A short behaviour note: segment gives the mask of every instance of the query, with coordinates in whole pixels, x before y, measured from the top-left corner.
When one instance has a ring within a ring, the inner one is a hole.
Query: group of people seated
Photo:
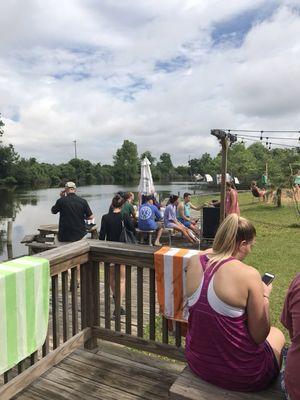
[[[134,195],[131,191],[127,193],[119,192],[113,198],[108,213],[102,216],[99,238],[101,240],[120,242],[121,234],[124,226],[129,231],[135,234],[136,227],[145,232],[156,230],[157,234],[154,245],[161,246],[160,239],[164,228],[170,228],[182,232],[189,242],[198,244],[199,240],[195,233],[197,229],[195,221],[191,219],[190,213],[190,209],[200,210],[201,207],[196,207],[190,203],[191,193],[185,193],[183,203],[180,207],[180,214],[177,218],[177,207],[179,204],[179,197],[175,195],[171,195],[169,199],[168,204],[163,212],[162,208],[153,195],[146,196],[142,196],[141,200],[141,204],[137,213],[133,204],[134,200]],[[125,293],[125,265],[120,265],[120,297],[122,303]],[[114,299],[115,297],[115,267],[111,263],[110,270],[110,284]],[[121,306],[121,315],[125,315],[125,309]],[[182,222],[178,221],[180,217]]]
[[[200,231],[197,225],[197,220],[191,219],[191,209],[200,210],[202,206],[196,207],[191,202],[191,193],[184,193],[182,202],[179,201],[179,196],[175,195],[170,195],[166,208],[162,207],[156,200],[155,195],[145,195],[141,196],[141,203],[139,207],[138,212],[133,204],[135,195],[131,192],[125,193],[120,192],[113,198],[109,209],[109,213],[102,217],[99,239],[102,240],[118,241],[124,224],[127,229],[134,233],[136,228],[143,232],[156,231],[155,246],[161,246],[160,239],[164,229],[172,229],[182,233],[185,238],[191,243],[198,244]]]

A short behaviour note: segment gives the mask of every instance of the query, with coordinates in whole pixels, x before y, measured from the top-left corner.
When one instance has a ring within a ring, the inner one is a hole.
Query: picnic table
[[[33,234],[25,235],[21,242],[25,244],[29,249],[29,254],[33,254],[37,252],[48,250],[52,248],[56,248],[56,247],[65,243],[59,242],[58,237],[58,224],[48,224],[44,225],[40,225],[37,229],[39,233]],[[91,224],[90,226],[86,223],[86,232],[90,234],[92,239],[98,239],[98,229],[97,225]]]

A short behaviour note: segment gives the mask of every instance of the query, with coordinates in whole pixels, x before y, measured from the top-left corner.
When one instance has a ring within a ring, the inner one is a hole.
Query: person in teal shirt
[[[191,219],[191,209],[199,211],[203,207],[201,206],[194,206],[191,202],[191,194],[189,193],[184,193],[183,198],[183,202],[180,202],[177,208],[177,217],[178,221],[182,223],[185,227],[189,228],[195,233],[198,235],[200,234],[200,230],[197,226],[197,221]]]

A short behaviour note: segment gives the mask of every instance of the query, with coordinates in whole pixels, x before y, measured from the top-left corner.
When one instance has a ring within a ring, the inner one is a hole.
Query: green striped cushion
[[[48,325],[49,305],[49,284],[50,280],[49,265],[49,261],[43,258],[31,257],[24,257],[13,260],[0,264],[0,375],[37,350],[44,342],[46,337]]]

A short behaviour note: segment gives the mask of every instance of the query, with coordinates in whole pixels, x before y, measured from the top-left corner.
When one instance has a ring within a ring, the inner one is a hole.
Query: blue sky
[[[79,156],[97,162],[109,163],[125,138],[137,143],[139,152],[150,150],[156,158],[164,151],[170,152],[175,163],[187,163],[189,157],[199,157],[204,151],[215,155],[219,148],[217,141],[209,135],[212,128],[277,129],[300,129],[300,118],[298,110],[300,91],[296,83],[300,77],[300,16],[297,0],[233,0],[226,2],[219,0],[165,0],[159,4],[150,0],[113,2],[109,0],[98,1],[66,0],[62,3],[57,0],[45,4],[35,0],[29,0],[25,3],[20,0],[2,5],[0,21],[0,110],[6,123],[4,141],[13,144],[21,156],[56,162],[68,161],[73,155],[73,140],[77,139]]]
[[[227,44],[229,46],[242,46],[246,36],[256,24],[258,25],[269,19],[275,14],[279,7],[279,1],[268,1],[258,4],[256,7],[243,10],[235,15],[232,15],[227,19],[219,21],[212,27],[212,32],[211,36],[213,41],[214,46]]]

